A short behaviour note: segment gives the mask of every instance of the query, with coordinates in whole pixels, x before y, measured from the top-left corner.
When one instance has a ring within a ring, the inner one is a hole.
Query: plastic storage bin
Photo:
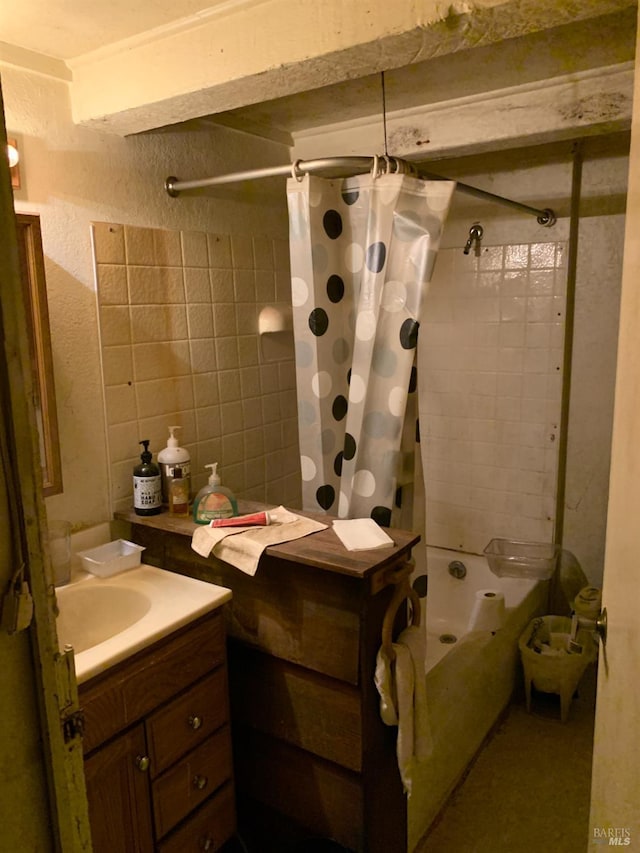
[[[531,705],[531,685],[541,692],[559,694],[561,703],[561,719],[564,723],[567,719],[572,697],[588,665],[597,659],[597,645],[592,633],[585,629],[578,629],[575,639],[581,651],[569,651],[569,643],[571,635],[571,617],[549,615],[532,620],[518,641],[524,670],[526,706],[529,712]]]
[[[140,565],[143,547],[122,539],[118,539],[92,549],[78,552],[84,570],[100,577],[108,577]]]
[[[543,580],[550,578],[555,570],[561,550],[560,546],[552,543],[543,543],[494,538],[489,543],[483,550],[491,570],[497,577],[520,577]]]

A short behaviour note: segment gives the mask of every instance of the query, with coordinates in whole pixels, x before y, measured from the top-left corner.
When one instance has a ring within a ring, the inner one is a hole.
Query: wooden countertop
[[[392,528],[384,529],[394,542],[394,547],[359,551],[347,551],[331,527],[333,517],[324,514],[291,510],[300,515],[327,523],[327,528],[299,539],[270,546],[264,552],[270,557],[310,566],[340,574],[363,578],[395,561],[400,552],[409,550],[419,541],[420,536],[414,532]],[[118,520],[167,533],[191,538],[197,526],[191,518],[180,518],[172,516],[166,511],[154,516],[139,516],[132,510],[115,512],[114,517]],[[272,508],[274,506],[256,502],[238,500],[238,506],[240,515]]]

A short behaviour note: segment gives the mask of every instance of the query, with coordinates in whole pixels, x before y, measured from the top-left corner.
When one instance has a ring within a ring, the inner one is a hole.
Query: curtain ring
[[[385,164],[385,174],[391,174],[391,166],[392,158],[391,158],[386,154],[382,156]]]
[[[304,178],[304,173],[299,172],[299,165],[302,161],[301,159],[297,159],[296,161],[292,163],[292,171],[291,169],[292,177],[295,178],[297,182],[302,182]]]
[[[374,154],[373,157],[373,163],[371,172],[371,176],[374,181],[378,178],[378,167],[379,159],[378,155]]]

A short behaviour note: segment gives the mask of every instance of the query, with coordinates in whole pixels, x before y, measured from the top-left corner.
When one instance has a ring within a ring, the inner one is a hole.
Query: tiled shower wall
[[[149,439],[154,458],[166,444],[169,425],[181,425],[180,444],[190,450],[193,494],[208,480],[204,465],[218,461],[222,483],[244,498],[300,507],[300,482],[293,344],[279,347],[266,363],[258,334],[258,315],[263,306],[290,301],[288,242],[257,236],[168,231],[97,222],[93,228],[111,488],[112,509],[123,509],[132,506],[132,470],[139,460],[140,440]]]
[[[420,330],[420,426],[426,488],[426,535],[428,544],[480,553],[492,537],[548,542],[553,540],[562,384],[566,281],[566,245],[562,242],[483,247],[479,255],[464,255],[461,249],[440,250]]]

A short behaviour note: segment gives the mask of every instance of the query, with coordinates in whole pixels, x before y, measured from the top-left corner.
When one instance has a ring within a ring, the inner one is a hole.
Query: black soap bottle
[[[141,457],[141,463],[134,468],[133,475],[134,508],[136,515],[145,516],[159,514],[162,509],[161,474],[159,467],[152,460],[152,454],[148,449],[149,439],[138,442],[144,447]]]

